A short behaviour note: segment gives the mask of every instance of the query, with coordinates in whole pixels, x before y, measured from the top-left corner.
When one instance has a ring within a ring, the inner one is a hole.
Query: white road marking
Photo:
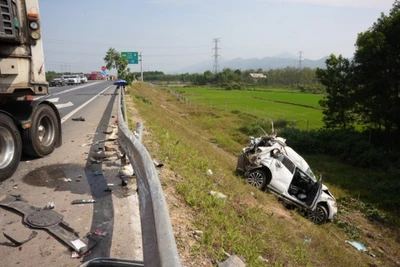
[[[114,86],[112,85],[106,88],[90,99],[77,108],[72,111],[61,119],[61,123],[63,123],[71,117],[76,113],[87,105],[104,92],[110,88]]]
[[[57,104],[55,105],[57,108],[58,109],[64,108],[72,106],[74,106],[74,105],[70,100],[70,102],[62,104]]]
[[[57,103],[59,100],[59,98],[52,98],[50,99],[45,99],[48,101],[53,103]]]
[[[95,83],[84,84],[86,85],[79,86],[72,88],[56,93],[43,96],[33,98],[35,99],[33,100],[36,100],[47,97],[60,95],[63,94],[80,89],[86,87],[100,83],[102,82],[93,82]]]

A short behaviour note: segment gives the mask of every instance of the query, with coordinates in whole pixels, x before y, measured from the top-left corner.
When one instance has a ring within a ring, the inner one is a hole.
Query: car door
[[[311,210],[315,210],[317,206],[318,202],[318,200],[320,197],[322,193],[322,176],[317,182],[313,184],[311,190],[308,192],[307,197],[305,202],[309,209],[310,208]]]
[[[271,171],[272,177],[271,181],[268,186],[272,190],[279,194],[283,195],[287,195],[288,189],[292,180],[295,167],[294,163],[284,154],[280,153],[279,156],[274,157],[274,160],[272,160],[269,167]],[[271,151],[272,156],[273,151]]]

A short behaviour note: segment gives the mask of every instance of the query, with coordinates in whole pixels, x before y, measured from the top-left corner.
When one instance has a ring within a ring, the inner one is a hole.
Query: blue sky
[[[212,38],[220,38],[219,53],[224,60],[239,58],[261,58],[286,52],[296,55],[303,50],[303,57],[310,59],[318,59],[333,53],[351,57],[355,51],[354,44],[358,33],[366,30],[375,22],[382,12],[387,14],[395,0],[215,0],[115,0],[111,1],[99,0],[39,0],[46,61],[46,70],[83,72],[98,71],[104,63],[103,59],[108,48],[112,47],[121,52],[126,51],[143,52],[143,70],[158,70],[166,72],[174,72],[194,64],[212,60],[213,50]],[[139,71],[139,65],[129,65],[133,71]]]

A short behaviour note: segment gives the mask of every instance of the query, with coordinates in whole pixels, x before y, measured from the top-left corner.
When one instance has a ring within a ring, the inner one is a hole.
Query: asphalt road
[[[81,262],[97,257],[110,257],[139,260],[143,259],[140,228],[140,221],[136,189],[134,179],[130,179],[128,186],[122,186],[118,171],[122,165],[119,158],[95,163],[91,160],[98,150],[106,146],[118,149],[117,141],[109,141],[90,146],[85,144],[106,139],[110,135],[103,133],[113,129],[111,126],[117,117],[116,88],[111,82],[95,81],[79,86],[69,86],[50,88],[50,94],[47,99],[55,104],[59,110],[62,120],[63,145],[47,157],[39,159],[23,158],[15,174],[0,185],[0,200],[11,195],[21,195],[31,206],[42,208],[50,202],[55,202],[55,211],[83,238],[86,234],[95,232],[103,234],[90,241],[89,246],[94,245],[87,254],[79,259],[71,258],[70,247],[44,229],[34,229],[25,226],[21,213],[0,208],[0,230],[18,241],[26,240],[34,230],[38,235],[25,244],[16,246],[0,234],[0,266],[78,266]],[[72,205],[71,201],[81,199],[94,199],[96,203]],[[86,121],[72,121],[77,117],[83,117]]]

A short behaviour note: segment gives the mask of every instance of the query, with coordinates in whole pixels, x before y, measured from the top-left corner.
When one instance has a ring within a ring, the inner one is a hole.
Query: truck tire
[[[0,182],[12,176],[19,164],[21,158],[22,150],[22,145],[21,136],[19,131],[13,120],[8,116],[6,114],[0,113]]]
[[[57,139],[60,130],[58,124],[57,117],[54,110],[48,105],[42,104],[37,107],[32,116],[31,128],[23,130],[22,141],[23,139],[23,152],[27,155],[34,157],[43,157],[50,154],[54,151]]]

